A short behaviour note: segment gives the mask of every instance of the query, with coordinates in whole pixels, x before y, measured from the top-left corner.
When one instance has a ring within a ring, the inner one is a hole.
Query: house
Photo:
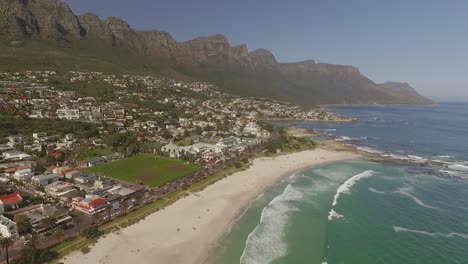
[[[52,168],[52,172],[55,174],[58,174],[63,175],[64,170],[65,171],[69,171],[73,170],[68,166],[64,166],[60,167],[59,166],[55,166],[55,168]]]
[[[79,171],[74,169],[68,169],[70,170],[66,170],[62,171],[62,175],[67,179],[72,179],[81,175],[83,173]]]
[[[79,191],[74,188],[73,184],[67,182],[59,181],[58,181],[51,184],[45,186],[44,188],[47,194],[53,197],[58,198],[70,199],[81,195]]]
[[[114,181],[108,178],[97,178],[94,183],[94,187],[98,189],[107,189],[112,187],[114,182]]]
[[[132,195],[136,193],[137,192],[133,190],[125,187],[119,186],[115,186],[115,187],[107,191],[109,193],[121,195],[122,199],[126,199],[132,196]]]
[[[53,183],[59,181],[59,175],[57,174],[43,174],[41,175],[37,175],[32,177],[32,180],[34,184],[44,187],[45,186]]]
[[[85,184],[94,183],[94,182],[96,179],[96,175],[91,173],[81,173],[81,174],[73,178],[74,182],[78,184]]]
[[[58,225],[67,225],[71,224],[72,218],[69,214],[69,210],[63,207],[49,204],[38,204],[23,208],[10,212],[13,216],[20,215],[25,215],[28,219],[31,225],[33,232],[40,234]],[[56,219],[54,226],[46,226],[46,219],[50,218]]]
[[[233,136],[230,137],[221,139],[219,143],[216,144],[226,147],[231,147],[236,145],[239,144],[240,139]]]
[[[4,154],[2,153],[5,152],[16,150],[15,149],[12,145],[8,144],[0,144],[0,154]]]
[[[57,159],[65,155],[66,149],[62,147],[58,149],[57,149],[53,152],[50,154],[48,155]]]
[[[27,138],[23,136],[19,135],[14,135],[16,136],[9,136],[8,139],[9,142],[12,146],[20,144],[24,144],[23,143]]]
[[[65,141],[74,141],[75,139],[75,138],[74,134],[66,134],[65,137]]]
[[[80,117],[80,111],[77,109],[59,109],[56,111],[57,117],[58,119],[73,120],[78,120]]]
[[[101,157],[94,157],[96,158],[92,158],[87,161],[87,166],[90,167],[94,167],[107,162],[105,158]]]
[[[9,194],[0,196],[0,214],[3,214],[5,211],[5,207],[8,206],[14,207],[20,203],[23,200],[20,194],[18,193],[11,193],[13,194]]]
[[[32,168],[24,168],[26,169],[22,169],[15,171],[11,177],[19,181],[25,181],[31,179],[31,178],[34,174],[31,169]]]
[[[47,133],[46,133],[40,132],[42,133],[33,133],[33,138],[40,141],[44,141],[47,140]]]
[[[170,158],[179,158],[181,154],[180,151],[180,146],[177,145],[172,142],[171,142],[166,145],[165,145],[160,149],[164,152],[168,154]]]
[[[12,151],[4,151],[2,155],[4,160],[15,161],[28,160],[32,158],[32,156],[24,153],[20,151],[14,150],[10,150]]]
[[[72,208],[81,212],[91,215],[104,211],[106,207],[108,204],[107,200],[97,195],[93,194],[87,194],[84,199],[80,197],[74,198],[72,200],[72,205],[71,203]]]
[[[99,138],[93,138],[95,139],[91,139],[93,145],[96,146],[104,146],[105,144],[103,140]]]
[[[14,240],[18,239],[19,237],[17,226],[17,224],[13,221],[9,219],[2,215],[0,217],[0,233],[2,237],[8,237],[13,239]]]

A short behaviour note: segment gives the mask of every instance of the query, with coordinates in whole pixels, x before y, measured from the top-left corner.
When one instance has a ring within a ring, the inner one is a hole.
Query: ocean
[[[468,263],[468,104],[456,103],[443,103],[432,106],[376,106],[336,107],[329,109],[343,116],[359,118],[358,122],[337,124],[312,122],[293,122],[296,126],[322,131],[325,138],[357,144],[362,150],[382,155],[389,158],[404,160],[408,164],[378,163],[361,160],[336,163],[295,173],[275,187],[260,196],[232,228],[208,263],[233,264],[298,264],[302,263],[313,264],[369,264],[386,263],[431,264]],[[426,160],[434,160],[436,165],[421,165]],[[285,126],[292,123],[278,123]]]

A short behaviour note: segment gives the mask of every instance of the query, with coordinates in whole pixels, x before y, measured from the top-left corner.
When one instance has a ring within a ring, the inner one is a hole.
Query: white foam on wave
[[[248,236],[244,250],[240,259],[240,264],[252,264],[269,263],[276,259],[287,255],[287,243],[284,238],[289,218],[291,212],[296,210],[296,208],[290,206],[288,202],[303,199],[304,193],[290,184],[285,189],[282,194],[274,198],[262,211],[260,222],[252,232]]]
[[[398,188],[396,192],[402,195],[409,197],[417,203],[417,204],[426,208],[437,210],[442,210],[438,207],[432,206],[425,203],[417,197],[412,193],[414,191],[414,187],[410,186],[408,186],[404,187]]]
[[[467,166],[464,164],[456,164],[448,166],[448,168],[453,170],[460,171],[468,172],[468,166]]]
[[[331,221],[334,219],[338,219],[343,218],[343,215],[338,214],[334,209],[331,209],[328,216],[328,220]]]
[[[345,136],[341,136],[340,138],[334,140],[339,142],[346,141],[351,141],[351,138]]]
[[[451,159],[456,158],[454,156],[446,155],[438,155],[439,158],[446,159]]]
[[[384,153],[382,151],[367,147],[357,147],[357,150],[363,151],[368,153],[375,154],[380,154]]]
[[[441,236],[440,237],[452,238],[459,237],[464,239],[468,239],[468,234],[459,233],[455,232],[448,233],[434,232],[430,232],[418,230],[409,229],[402,227],[397,226],[393,226],[395,232],[397,233],[402,232],[406,232],[424,235],[435,237]]]
[[[371,187],[368,189],[372,192],[380,194],[386,194],[386,192],[377,190]]]
[[[424,158],[419,156],[412,155],[408,155],[409,158],[414,161],[421,162],[425,162],[428,160]]]
[[[338,188],[333,200],[332,206],[334,207],[337,205],[338,201],[339,198],[342,193],[349,193],[351,187],[361,179],[373,176],[375,172],[371,170],[369,170],[356,175],[355,175],[347,180],[340,186]]]

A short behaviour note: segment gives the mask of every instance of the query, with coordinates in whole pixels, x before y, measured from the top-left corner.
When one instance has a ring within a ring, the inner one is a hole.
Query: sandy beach
[[[143,263],[184,264],[203,263],[216,246],[219,241],[229,230],[232,224],[258,196],[292,173],[304,169],[337,161],[353,159],[359,155],[349,152],[339,152],[317,149],[268,158],[269,157],[255,159],[252,164],[247,170],[236,173],[198,192],[179,200],[172,205],[147,217],[138,223],[102,238],[91,248],[91,252],[84,255],[80,252],[74,252],[61,261],[68,264],[97,263]]]

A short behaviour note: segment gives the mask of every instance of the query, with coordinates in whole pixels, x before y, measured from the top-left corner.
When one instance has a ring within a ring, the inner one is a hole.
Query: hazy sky
[[[271,50],[279,61],[284,62],[313,59],[319,62],[353,65],[358,67],[361,72],[376,82],[393,81],[401,81],[409,83],[425,95],[438,99],[468,99],[468,1],[462,0],[325,0],[321,1],[307,0],[241,0],[233,1],[211,0],[66,0],[76,14],[92,12],[103,18],[110,16],[122,17],[135,29],[156,29],[168,31],[179,41],[187,40],[198,36],[220,33],[226,35],[232,44],[246,43],[250,49],[263,48]]]

